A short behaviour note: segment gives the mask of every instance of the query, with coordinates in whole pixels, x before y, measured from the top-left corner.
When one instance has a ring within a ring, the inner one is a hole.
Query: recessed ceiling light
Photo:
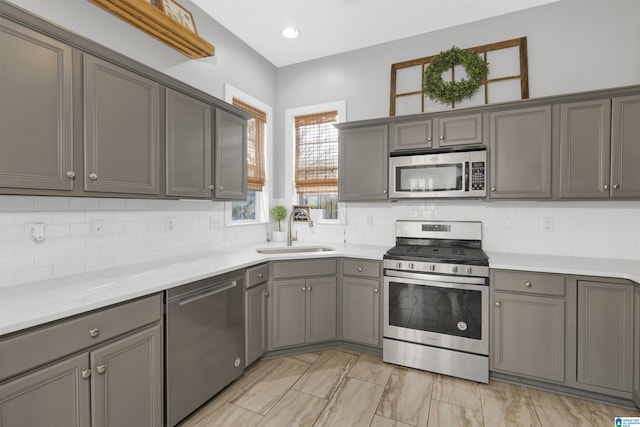
[[[296,29],[292,27],[285,27],[281,32],[282,36],[286,38],[293,39],[297,38],[299,35],[299,31]]]

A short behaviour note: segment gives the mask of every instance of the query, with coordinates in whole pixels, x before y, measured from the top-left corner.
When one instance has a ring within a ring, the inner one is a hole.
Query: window
[[[247,151],[247,199],[243,201],[235,201],[228,204],[227,215],[227,223],[236,224],[262,222],[267,220],[266,208],[268,195],[267,186],[267,156],[271,125],[271,108],[265,104],[251,97],[228,85],[225,85],[225,99],[237,107],[252,114],[252,118],[248,120]]]
[[[337,204],[338,188],[338,130],[332,125],[338,122],[338,110],[330,110],[309,114],[297,115],[293,117],[293,121],[295,132],[295,153],[294,184],[297,204],[306,205],[322,210],[322,219],[338,219],[338,208]]]

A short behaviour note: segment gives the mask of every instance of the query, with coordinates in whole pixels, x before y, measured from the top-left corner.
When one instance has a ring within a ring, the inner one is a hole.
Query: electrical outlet
[[[96,239],[105,237],[104,236],[104,221],[102,220],[94,220],[90,222],[91,226],[91,238]]]
[[[43,223],[25,223],[25,234],[28,241],[38,244],[44,243],[46,239],[45,224]]]
[[[220,220],[219,220],[218,216],[214,215],[210,215],[209,218],[209,229],[211,230],[215,228],[219,225]]]
[[[172,217],[169,217],[165,218],[165,233],[168,233],[173,231],[175,226],[175,219]]]
[[[543,231],[552,231],[553,229],[553,218],[547,217],[545,218],[543,218],[541,223],[541,227]]]

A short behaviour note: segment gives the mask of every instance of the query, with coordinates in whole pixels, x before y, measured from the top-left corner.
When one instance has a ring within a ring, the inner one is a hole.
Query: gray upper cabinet
[[[601,100],[580,102],[561,105],[559,165],[560,198],[608,198],[610,191],[610,126],[611,100]]]
[[[612,98],[612,118],[611,151],[612,163],[611,184],[612,196],[618,198],[636,198],[640,197],[640,152],[640,95]]]
[[[203,198],[210,198],[212,193],[213,181],[211,166],[212,157],[211,152],[212,139],[211,130],[211,106],[181,93],[167,88],[166,98],[166,194],[172,196]]]
[[[159,163],[159,85],[155,82],[103,60],[84,54],[84,103],[85,133],[84,138],[85,148],[85,191],[93,191],[140,194],[160,194]]]
[[[215,184],[214,198],[228,200],[246,200],[247,196],[247,120],[222,110],[217,109],[215,123]]]
[[[390,141],[390,151],[411,150],[419,150],[433,147],[433,134],[432,136],[433,123],[433,119],[423,119],[406,122],[399,122],[391,123],[389,127]]]
[[[415,150],[482,143],[482,113],[475,114],[451,116],[402,122],[402,121],[390,123],[390,151]],[[438,131],[437,136],[432,135],[434,128]]]
[[[491,330],[491,369],[524,376],[549,380],[562,383],[565,379],[565,291],[564,276],[525,272],[493,271],[492,283]]]
[[[633,374],[633,342],[634,338],[633,327],[633,286],[623,284],[578,280],[578,327],[577,350],[577,383],[626,392],[632,392]]]
[[[546,199],[551,197],[551,106],[542,106],[489,113],[490,139],[491,176],[490,199]]]
[[[51,190],[73,190],[74,177],[72,147],[72,50],[69,46],[25,28],[0,17],[0,127],[2,134],[0,138],[0,187]]]
[[[385,125],[359,128],[340,129],[339,134],[339,201],[359,201],[386,200],[388,196],[388,127]]]
[[[437,146],[444,147],[472,144],[482,144],[482,113],[468,115],[462,116],[442,117],[438,119],[438,142]]]

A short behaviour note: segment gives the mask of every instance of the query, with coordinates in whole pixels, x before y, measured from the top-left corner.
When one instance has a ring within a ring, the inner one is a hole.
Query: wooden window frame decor
[[[210,57],[215,55],[215,47],[197,34],[195,23],[192,15],[189,11],[174,0],[88,0],[91,2],[175,49],[192,59]]]
[[[426,67],[437,55],[430,56],[397,63],[391,65],[390,100],[390,116],[395,116],[397,99],[403,97],[410,96],[421,95],[421,111],[415,113],[417,114],[427,112],[425,109],[425,96],[422,81]],[[484,97],[484,104],[489,104],[489,89],[492,83],[516,79],[520,79],[520,95],[521,99],[529,99],[527,44],[527,37],[513,39],[469,48],[466,49],[481,54],[486,63],[489,52],[515,47],[519,48],[519,74],[491,78],[491,72],[483,85]],[[421,66],[420,81],[420,90],[397,93],[397,72],[402,69]],[[454,69],[451,69],[451,80],[455,79]],[[450,107],[455,109],[455,102],[451,102]]]

